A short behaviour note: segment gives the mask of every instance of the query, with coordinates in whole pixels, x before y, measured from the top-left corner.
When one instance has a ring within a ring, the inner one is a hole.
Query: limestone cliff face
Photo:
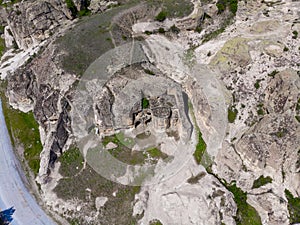
[[[30,1],[20,4],[14,5],[12,10],[8,13],[7,22],[9,27],[14,37],[19,48],[26,49],[30,47],[39,43],[47,38],[52,35],[56,28],[66,20],[72,18],[70,12],[62,2],[58,1]]]
[[[9,77],[8,84],[8,94],[10,102],[15,108],[19,108],[23,111],[33,110],[36,119],[40,126],[41,140],[44,147],[41,155],[40,182],[43,183],[46,176],[49,172],[48,170],[53,166],[55,161],[64,149],[71,131],[70,122],[68,111],[70,107],[69,101],[67,96],[69,93],[71,85],[75,81],[75,77],[69,74],[66,74],[64,71],[57,67],[57,62],[54,60],[57,56],[57,52],[53,50],[53,46],[51,45],[38,57],[28,64],[23,68],[19,69],[15,74]]]

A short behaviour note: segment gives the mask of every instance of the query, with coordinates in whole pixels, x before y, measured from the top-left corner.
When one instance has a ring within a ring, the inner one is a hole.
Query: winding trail
[[[13,206],[16,210],[13,216],[14,220],[11,224],[14,225],[54,225],[56,224],[41,208],[25,186],[23,182],[19,173],[20,169],[19,163],[16,158],[14,154],[5,122],[2,109],[2,103],[0,99],[0,167],[0,208],[5,209]]]

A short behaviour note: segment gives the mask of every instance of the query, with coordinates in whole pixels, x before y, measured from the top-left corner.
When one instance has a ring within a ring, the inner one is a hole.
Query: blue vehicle
[[[14,214],[15,210],[13,207],[10,208],[0,212],[0,225],[9,225],[12,221],[13,220],[12,215]]]

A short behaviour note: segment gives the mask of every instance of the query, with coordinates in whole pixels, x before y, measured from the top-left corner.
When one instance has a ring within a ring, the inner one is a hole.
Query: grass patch
[[[206,148],[207,146],[205,142],[202,137],[202,134],[198,126],[197,125],[196,119],[194,114],[193,107],[192,103],[189,100],[188,105],[189,110],[191,113],[191,115],[193,123],[195,127],[195,129],[198,134],[198,143],[197,143],[195,151],[193,155],[198,165],[199,164],[200,164],[202,160],[203,156],[205,156],[205,162],[207,157],[208,159],[209,155],[207,154],[205,154]],[[204,165],[204,166],[208,167],[205,165]]]
[[[149,107],[149,100],[146,98],[142,98],[142,108],[145,109]]]
[[[3,38],[0,38],[0,58],[4,53],[6,49],[5,42],[5,40]]]
[[[149,225],[164,225],[161,223],[162,222],[156,219],[155,219],[151,221],[150,221]]]
[[[272,183],[272,178],[268,176],[266,177],[265,178],[262,174],[258,179],[256,179],[253,183],[252,189],[257,188],[258,188],[267,184],[268,183]]]
[[[297,116],[296,114],[295,118],[300,124],[300,116],[298,114]]]
[[[1,96],[3,112],[8,130],[13,146],[16,147],[20,144],[24,149],[24,156],[30,168],[36,176],[38,172],[40,165],[40,154],[42,150],[42,145],[40,141],[40,136],[38,127],[38,123],[36,121],[32,112],[26,113],[16,110],[9,106],[8,101],[5,96],[1,90]]]
[[[158,22],[163,22],[167,17],[167,12],[165,11],[161,11],[155,18],[155,20],[160,21]]]
[[[59,170],[60,174],[65,177],[71,177],[77,174],[83,166],[83,161],[84,161],[83,157],[81,153],[77,147],[73,146],[74,147],[70,147],[70,149],[63,153],[59,160],[61,162],[61,166]]]
[[[106,136],[102,139],[102,143],[105,148],[107,144],[111,142],[117,145],[121,144],[119,140],[116,135],[112,135],[110,136]]]
[[[141,151],[133,151],[122,143],[116,135],[111,135],[113,136],[107,136],[103,138],[102,143],[105,147],[108,143],[112,142],[118,146],[114,149],[112,149],[108,150],[111,155],[122,162],[132,165],[139,165],[144,163],[146,158],[146,155]]]
[[[151,6],[157,7],[161,8],[161,12],[156,16],[156,20],[161,21],[159,20],[163,21],[167,18],[181,18],[189,15],[193,10],[193,4],[190,2],[192,1],[184,0],[147,0],[147,3]]]
[[[164,153],[160,150],[157,148],[152,148],[150,149],[149,149],[145,152],[149,153],[149,156],[156,159],[162,158],[160,159],[165,159],[169,156],[168,155]]]
[[[67,54],[60,56],[60,60],[62,67],[66,72],[74,74],[81,76],[91,63],[103,54],[114,47],[112,42],[107,40],[111,39],[110,30],[112,30],[112,23],[113,17],[122,11],[130,7],[132,5],[119,6],[121,7],[114,8],[103,13],[94,15],[89,17],[84,17],[79,21],[75,27],[68,31],[67,31],[65,35],[57,39],[56,43],[61,50]]]
[[[299,98],[296,105],[296,109],[297,111],[300,110],[300,98]]]
[[[234,195],[234,199],[237,205],[237,213],[235,219],[237,225],[262,225],[260,216],[259,215],[256,210],[252,206],[247,203],[247,193],[243,192],[239,187],[237,187],[235,183],[229,185],[225,183],[226,188]]]
[[[228,108],[228,119],[229,123],[234,123],[235,120],[237,116],[238,112],[239,111],[232,106]]]
[[[198,165],[199,164],[200,164],[204,153],[206,150],[207,145],[206,144],[202,137],[202,133],[199,131],[198,132],[198,142],[196,146],[196,149],[193,155]]]
[[[96,197],[103,196],[108,197],[108,201],[105,203],[105,207],[101,208],[101,213],[99,216],[99,220],[103,221],[104,218],[106,222],[105,224],[137,224],[137,219],[132,216],[133,212],[133,207],[134,196],[140,191],[140,187],[128,186],[122,185],[111,181],[104,178],[98,174],[87,164],[85,169],[75,178],[62,178],[58,183],[54,190],[58,197],[67,200],[78,199],[88,203],[83,210],[86,210],[86,212],[90,212],[95,209],[93,204],[89,204],[95,202]],[[116,196],[112,197],[114,192],[116,192]],[[91,190],[91,192],[87,192],[87,188]],[[79,155],[81,153],[77,150]]]
[[[286,189],[285,190],[285,194],[288,201],[288,205],[289,215],[290,224],[300,223],[300,198],[298,197],[294,197],[291,192]]]

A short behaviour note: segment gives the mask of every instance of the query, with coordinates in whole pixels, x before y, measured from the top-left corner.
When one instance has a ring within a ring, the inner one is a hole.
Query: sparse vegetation
[[[162,222],[156,219],[151,221],[150,221],[149,225],[164,225],[161,223]]]
[[[222,27],[212,32],[205,35],[204,36],[203,43],[206,42],[207,42],[212,39],[216,38],[217,36],[225,31],[225,27]]]
[[[167,12],[165,11],[161,11],[155,18],[157,21],[162,22],[167,18]]]
[[[145,109],[149,107],[149,100],[146,98],[142,98],[142,108]]]
[[[146,30],[144,33],[147,35],[149,35],[153,34],[153,32]]]
[[[275,75],[279,73],[279,71],[275,70],[273,71],[267,75],[273,78],[275,77]]]
[[[285,190],[285,194],[288,201],[288,205],[289,215],[290,224],[300,223],[300,198],[298,197],[294,197],[290,191],[286,189]]]
[[[197,163],[200,164],[205,151],[207,146],[205,142],[202,137],[202,134],[199,130],[198,133],[198,142],[196,146],[196,149],[193,155]]]
[[[238,112],[238,110],[234,107],[232,106],[228,108],[228,119],[229,123],[234,123],[235,120],[237,116]]]
[[[0,37],[0,58],[4,53],[6,48],[5,44],[5,40],[4,39]]]
[[[158,33],[162,34],[166,33],[165,32],[164,28],[160,27],[158,30]]]
[[[75,17],[76,16],[78,12],[76,7],[73,1],[74,0],[65,0],[65,2],[67,6],[67,7],[71,12],[72,16]]]
[[[218,0],[216,4],[216,5],[218,9],[218,13],[220,14],[224,12],[228,7],[229,9],[229,11],[234,15],[236,14],[238,6],[238,1],[236,0]]]
[[[174,25],[170,27],[170,31],[173,33],[178,34],[180,33],[180,29]]]
[[[74,0],[65,0],[65,4],[66,3],[68,9],[70,10],[73,17],[80,17],[85,16],[90,14],[90,12],[87,7],[89,6],[87,5],[85,5],[83,9],[79,11],[77,9],[73,1]]]
[[[113,48],[114,46],[111,41],[106,41],[107,38],[112,38],[110,32],[113,28],[112,19],[115,15],[131,6],[132,5],[119,6],[121,7],[114,8],[103,13],[94,15],[89,17],[83,17],[74,28],[69,31],[63,36],[57,39],[56,43],[61,50],[67,52],[68,54],[63,55],[60,57],[60,61],[64,70],[69,73],[75,74],[81,76],[91,63],[104,53]],[[119,39],[122,40],[123,33],[114,33],[112,30],[115,40],[117,35],[120,35]]]
[[[262,225],[260,216],[259,215],[256,210],[252,206],[247,203],[247,193],[243,192],[239,187],[237,187],[235,183],[229,185],[225,183],[226,188],[234,195],[234,199],[237,205],[237,211],[235,219],[237,225]]]
[[[147,0],[147,3],[151,6],[153,6],[159,8],[164,12],[161,16],[162,16],[161,19],[169,18],[181,18],[190,14],[193,10],[193,4],[190,2],[192,1],[184,0]]]
[[[40,141],[40,136],[38,127],[38,123],[36,121],[32,112],[24,113],[18,110],[13,109],[8,103],[6,98],[3,92],[1,92],[1,98],[2,102],[3,112],[8,130],[12,143],[14,147],[21,146],[24,148],[24,157],[27,161],[28,165],[35,175],[38,173],[40,165],[40,154],[42,150],[42,145]]]
[[[70,149],[63,153],[61,157],[59,157],[59,162],[61,162],[61,166],[59,170],[60,174],[65,177],[71,177],[75,175],[82,169],[84,160],[82,155],[78,148],[76,146],[72,146]]]
[[[195,176],[190,177],[187,181],[189,184],[194,184],[199,183],[197,182],[207,174],[205,172],[201,172]]]
[[[258,179],[256,179],[253,183],[252,189],[257,188],[258,188],[267,184],[267,183],[271,183],[272,182],[272,178],[268,176],[266,177],[265,178],[262,174]]]
[[[300,110],[300,98],[299,98],[296,104],[296,109],[297,111]]]
[[[149,149],[145,152],[149,153],[150,157],[157,159],[162,158],[162,159],[166,159],[168,156],[168,155],[164,153],[160,150],[157,148],[151,148]]]
[[[292,37],[293,39],[297,39],[298,37],[298,33],[295,29],[292,33],[294,35]]]
[[[152,71],[148,69],[144,69],[144,72],[150,75],[154,75],[156,74]]]
[[[260,115],[264,115],[264,110],[261,108],[260,107],[257,111],[257,114]]]
[[[289,49],[286,45],[283,50],[285,52],[289,51]]]
[[[275,134],[278,138],[281,138],[285,136],[287,132],[288,131],[284,128],[280,128]]]
[[[257,114],[260,115],[264,115],[265,113],[263,107],[264,107],[263,103],[261,103],[256,106],[258,107]]]
[[[260,88],[260,84],[261,80],[260,79],[256,80],[256,81],[254,85],[255,88],[258,89]]]
[[[99,196],[106,196],[109,198],[105,205],[102,209],[101,213],[101,217],[106,219],[107,224],[136,224],[137,220],[132,214],[133,209],[132,207],[134,199],[135,194],[140,191],[140,187],[136,186],[125,186],[111,181],[104,178],[98,174],[87,164],[85,169],[81,171],[82,172],[75,177],[77,178],[62,178],[58,183],[54,190],[58,197],[67,200],[78,199],[84,201],[95,202],[95,198]],[[92,211],[90,210],[95,210],[91,204],[87,204],[85,210]],[[116,192],[116,196],[112,198],[113,192]],[[91,192],[86,191],[91,188]]]

